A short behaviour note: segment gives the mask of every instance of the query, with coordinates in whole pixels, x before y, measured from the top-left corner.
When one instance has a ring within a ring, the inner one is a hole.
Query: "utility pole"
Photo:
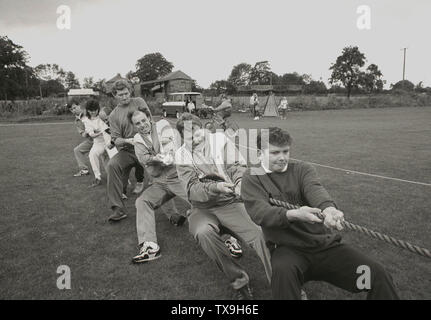
[[[404,49],[400,49],[404,51],[403,67],[403,83],[404,85],[405,75],[405,69],[406,53],[406,49],[408,48],[402,48]]]

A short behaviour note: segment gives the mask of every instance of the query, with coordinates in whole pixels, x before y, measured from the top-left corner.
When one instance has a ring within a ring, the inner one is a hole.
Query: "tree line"
[[[233,67],[228,78],[215,81],[205,90],[194,82],[193,91],[205,91],[209,93],[219,94],[224,93],[233,94],[237,93],[239,87],[254,85],[300,85],[304,94],[344,93],[349,97],[353,93],[375,93],[382,92],[385,81],[382,73],[377,65],[372,63],[365,67],[367,61],[365,56],[355,45],[344,48],[333,64],[328,69],[332,71],[329,81],[330,87],[326,86],[322,79],[314,80],[311,75],[294,72],[279,75],[273,72],[268,61],[257,62],[253,65],[243,62]],[[29,56],[22,46],[16,44],[6,36],[0,36],[0,99],[11,100],[18,98],[41,97],[64,95],[67,90],[81,87],[80,82],[72,71],[67,71],[56,64],[41,64],[33,68],[28,65]],[[168,61],[160,52],[146,54],[136,61],[136,71],[129,71],[126,75],[127,79],[145,81],[154,80],[170,73],[174,67],[173,63]],[[391,90],[400,90],[424,92],[431,92],[431,87],[424,88],[421,82],[416,85],[405,79],[391,86]],[[82,87],[105,91],[105,79],[94,80],[93,77],[85,77],[83,81]]]

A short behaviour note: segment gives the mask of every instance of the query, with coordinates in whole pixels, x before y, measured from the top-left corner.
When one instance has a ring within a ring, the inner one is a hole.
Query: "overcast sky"
[[[380,1],[362,0],[295,1],[279,0],[165,0],[161,1],[133,0],[94,0],[90,1],[44,0],[0,0],[0,34],[6,35],[16,43],[22,45],[30,56],[30,65],[35,66],[41,63],[57,63],[66,70],[73,71],[80,80],[91,75],[96,80],[103,78],[109,79],[117,73],[124,75],[130,70],[134,71],[136,60],[148,53],[159,52],[174,64],[174,70],[180,69],[192,77],[203,87],[208,87],[214,80],[227,79],[233,66],[242,62],[253,63],[267,59],[276,74],[294,72],[311,74],[314,79],[321,79],[326,82],[330,75],[329,68],[346,45],[357,45],[367,58],[367,64],[374,63],[379,66],[388,85],[402,79],[403,47],[407,47],[406,78],[414,83],[423,81],[425,86],[431,86],[431,42],[429,34],[431,30],[431,1],[425,0]],[[357,8],[361,5],[368,5],[371,9],[371,30],[361,30],[357,29]],[[56,12],[59,5],[68,5],[71,9],[71,30],[59,30],[56,23],[59,16]]]

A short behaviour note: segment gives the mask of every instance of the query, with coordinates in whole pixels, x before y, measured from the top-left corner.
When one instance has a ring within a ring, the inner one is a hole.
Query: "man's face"
[[[74,104],[71,107],[71,112],[76,116],[78,116],[82,111],[80,105]]]
[[[128,89],[129,88],[125,88],[121,90],[117,90],[116,94],[115,96],[118,101],[120,105],[125,105],[129,104],[130,100],[130,93]]]
[[[138,113],[138,114],[132,117],[132,121],[137,130],[140,134],[149,134],[151,131],[151,123],[145,113],[141,112]]]
[[[186,124],[185,123],[184,134],[184,140],[185,144],[194,147],[202,143],[205,138],[205,130],[200,127],[199,125],[193,124],[192,127],[192,131],[190,134],[190,126]]]
[[[261,160],[266,167],[271,171],[278,172],[282,172],[287,166],[289,161],[290,155],[290,146],[286,145],[281,147],[269,144],[269,148],[265,148],[261,153]]]

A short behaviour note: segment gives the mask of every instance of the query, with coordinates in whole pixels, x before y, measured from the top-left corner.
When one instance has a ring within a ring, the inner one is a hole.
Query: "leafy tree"
[[[130,70],[126,75],[126,79],[131,80],[135,77],[135,72],[134,72]]]
[[[37,66],[36,66],[34,70],[37,77],[41,80],[46,81],[53,80],[57,81],[64,86],[65,82],[66,72],[60,67],[56,64],[41,64]]]
[[[384,80],[382,80],[382,76],[383,76],[377,65],[373,64],[370,64],[367,68],[365,72],[361,72],[360,78],[361,76],[360,85],[366,92],[370,93],[383,90]]]
[[[413,91],[414,89],[414,84],[408,80],[402,80],[395,83],[397,84],[391,85],[392,90],[400,90]]]
[[[8,98],[13,99],[16,97],[25,93],[28,86],[28,79],[32,76],[33,72],[31,68],[26,65],[29,56],[22,46],[16,44],[6,36],[0,36],[0,91],[4,99],[7,100]]]
[[[72,72],[70,71],[66,73],[65,82],[67,90],[68,89],[78,89],[80,88],[80,84],[78,79],[76,79],[75,74]]]
[[[307,78],[307,81],[309,81],[308,78],[310,76],[306,75],[302,76],[296,72],[292,73],[286,73],[281,76],[281,84],[286,85],[290,85],[288,84],[295,85],[305,85],[306,81],[305,83],[304,76],[308,77]]]
[[[228,79],[228,81],[237,87],[241,86],[245,86],[249,85],[250,82],[250,78],[252,67],[250,64],[245,63],[241,63],[235,66],[234,66]]]
[[[319,94],[326,94],[328,90],[324,82],[320,81],[311,80],[309,83],[304,86],[304,93]]]
[[[257,62],[251,70],[250,75],[250,84],[262,84],[260,85],[270,84],[271,80],[271,71],[270,66],[268,61],[260,61],[262,62]]]
[[[94,82],[93,77],[87,77],[83,79],[83,88],[91,89],[91,88],[95,87],[95,83]]]
[[[209,89],[212,90],[213,90],[218,94],[226,93],[230,94],[235,91],[235,88],[232,83],[226,80],[217,80],[211,84]]]
[[[137,61],[136,66],[137,71],[135,73],[136,76],[140,78],[141,81],[147,81],[154,80],[165,75],[169,74],[172,70],[174,66],[171,62],[167,61],[161,53],[157,52],[158,53],[151,53],[144,56]]]
[[[201,93],[205,90],[202,87],[197,84],[196,80],[193,80],[192,85],[192,92],[201,92]]]
[[[46,80],[40,80],[40,87],[42,94],[43,97],[53,96],[54,95],[65,92],[65,87],[57,80],[50,80],[44,81]]]
[[[341,83],[347,90],[347,97],[350,98],[350,95],[353,88],[358,88],[362,80],[362,76],[360,68],[364,66],[365,62],[365,55],[359,51],[358,47],[349,46],[344,48],[341,55],[337,58],[335,63],[329,68],[332,72],[329,82],[333,84]]]

